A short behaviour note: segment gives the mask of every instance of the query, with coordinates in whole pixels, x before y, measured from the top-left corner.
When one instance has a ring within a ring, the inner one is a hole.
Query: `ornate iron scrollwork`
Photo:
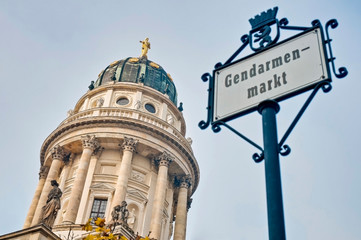
[[[261,154],[255,153],[253,154],[252,159],[257,163],[263,162],[261,161],[265,158],[264,157],[263,151]]]
[[[240,39],[242,44],[224,64],[218,62],[214,67],[214,75],[216,70],[232,63],[248,44],[254,52],[257,52],[273,46],[277,43],[280,37],[280,30],[284,30],[307,31],[317,27],[319,27],[323,33],[321,22],[317,19],[311,22],[311,27],[295,26],[288,26],[289,22],[287,18],[283,18],[279,21],[276,17],[278,11],[278,7],[275,7],[255,16],[254,18],[249,19],[252,28],[248,34],[243,35]],[[204,73],[201,78],[205,82],[209,81],[207,115],[207,121],[202,121],[198,124],[201,129],[206,129],[210,124],[213,132],[217,133],[221,130],[221,126],[224,126],[261,151],[261,154],[255,153],[252,157],[255,162],[261,162],[264,158],[262,148],[233,128],[224,122],[217,120],[213,123],[213,94],[214,80],[212,75],[208,73]],[[287,145],[283,145],[299,120],[320,88],[325,94],[332,90],[331,77],[319,83],[314,87],[312,92],[287,130],[279,143],[279,151],[280,155],[285,156],[291,152],[291,148]],[[332,71],[337,78],[344,78],[349,73],[345,67],[339,67],[337,73],[334,61],[336,59],[333,55],[331,45],[332,40],[329,36],[329,28],[335,29],[338,25],[337,20],[331,19],[326,24],[326,39],[323,43],[328,50],[329,56],[326,60],[332,64]],[[273,34],[271,34],[273,30],[277,31]],[[254,46],[259,43],[259,46]]]
[[[208,98],[207,115],[207,119],[205,122],[204,120],[200,121],[198,125],[201,129],[205,129],[210,125],[212,118],[212,109],[213,87],[213,78],[210,73],[204,73],[201,78],[203,81],[204,82],[209,82],[208,94]]]
[[[327,44],[329,50],[330,58],[329,57],[329,62],[331,62],[332,68],[334,75],[338,78],[343,78],[347,76],[348,72],[346,68],[344,67],[342,67],[338,69],[339,73],[336,72],[336,70],[334,60],[336,59],[333,55],[332,51],[331,44],[332,39],[330,39],[329,34],[329,27],[331,27],[333,29],[337,27],[338,25],[338,23],[336,19],[330,19],[326,24],[326,39],[325,43]]]
[[[279,152],[282,156],[286,156],[289,155],[290,151],[291,153],[291,149],[288,145],[284,145],[280,147]]]

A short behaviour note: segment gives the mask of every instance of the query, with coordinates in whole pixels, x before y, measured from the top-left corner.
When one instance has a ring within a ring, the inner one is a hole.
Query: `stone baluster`
[[[51,151],[52,158],[52,162],[49,170],[43,187],[37,205],[31,225],[32,226],[36,225],[41,222],[42,208],[46,203],[48,196],[49,193],[52,188],[51,183],[52,180],[57,180],[58,178],[60,169],[63,163],[63,160],[65,156],[65,152],[63,148],[58,145],[56,145]]]
[[[122,161],[120,165],[116,187],[116,188],[112,202],[112,206],[111,209],[113,209],[116,205],[120,205],[125,199],[127,190],[128,182],[130,176],[131,170],[131,165],[133,157],[133,153],[135,152],[137,143],[138,143],[138,140],[132,138],[124,137],[124,141],[121,147],[123,151]]]
[[[87,135],[81,137],[83,147],[83,151],[80,159],[78,167],[76,171],[76,176],[73,184],[72,189],[70,196],[69,201],[64,218],[63,223],[69,223],[74,224],[77,216],[78,211],[82,193],[84,186],[88,170],[90,159],[92,154],[94,150],[100,147],[99,141],[94,135],[90,136],[91,135]]]
[[[181,178],[179,184],[180,182],[179,186],[178,201],[176,211],[175,229],[174,232],[174,240],[185,240],[186,233],[187,217],[187,212],[189,204],[188,203],[188,188],[190,187],[191,181],[190,175],[186,175]]]
[[[159,167],[156,186],[153,205],[151,223],[150,227],[151,233],[151,238],[160,239],[161,232],[163,211],[166,194],[166,192],[168,181],[168,170],[169,164],[173,161],[173,157],[171,157],[169,153],[163,152],[157,159]]]

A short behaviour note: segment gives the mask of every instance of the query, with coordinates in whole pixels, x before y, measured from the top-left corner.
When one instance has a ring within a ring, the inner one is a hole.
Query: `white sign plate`
[[[319,82],[329,78],[327,65],[322,42],[321,30],[317,28],[285,42],[284,42],[258,54],[253,55],[222,69],[214,71],[214,104],[213,121],[217,121],[247,112],[254,108],[263,101],[269,99],[275,100],[305,89]]]

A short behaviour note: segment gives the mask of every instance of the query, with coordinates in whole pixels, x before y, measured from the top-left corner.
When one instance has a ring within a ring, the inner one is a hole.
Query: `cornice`
[[[173,135],[162,129],[154,127],[154,125],[150,125],[145,122],[133,119],[105,117],[94,117],[90,118],[79,119],[71,122],[60,126],[51,133],[44,142],[41,148],[40,155],[40,161],[42,166],[44,163],[45,154],[48,150],[49,146],[61,137],[71,132],[82,129],[91,128],[92,126],[97,127],[106,127],[125,128],[147,133],[151,135],[155,136],[172,145],[177,150],[186,157],[190,166],[192,167],[194,174],[194,182],[192,190],[192,193],[194,193],[199,183],[199,167],[191,150],[188,150],[187,147],[182,144],[180,140]],[[187,140],[183,137],[185,142]]]

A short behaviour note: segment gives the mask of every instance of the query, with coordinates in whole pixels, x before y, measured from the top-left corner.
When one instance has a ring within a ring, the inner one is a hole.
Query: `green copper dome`
[[[155,63],[144,58],[128,58],[122,60],[116,61],[111,64],[104,70],[100,73],[97,80],[94,84],[94,88],[104,85],[110,82],[121,82],[142,83],[146,86],[150,87],[164,94],[168,95],[171,101],[177,106],[177,94],[175,86],[169,74],[166,73],[162,67]]]

